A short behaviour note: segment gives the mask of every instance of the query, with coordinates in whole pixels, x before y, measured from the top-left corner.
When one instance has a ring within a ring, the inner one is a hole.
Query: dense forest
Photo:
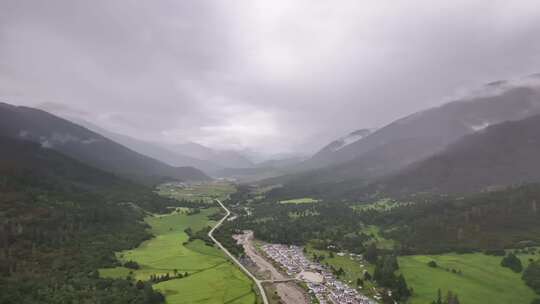
[[[363,225],[374,225],[380,227],[384,237],[397,241],[397,249],[403,254],[448,252],[453,251],[464,252],[533,246],[540,245],[540,184],[529,184],[498,191],[473,194],[465,196],[429,195],[424,194],[400,198],[410,204],[399,205],[389,210],[366,209],[355,210],[351,207],[359,204],[328,200],[313,204],[280,204],[274,201],[252,203],[253,215],[244,220],[244,225],[255,231],[259,237],[272,242],[293,243],[304,243],[311,240],[327,240],[344,249],[355,251],[363,251],[362,244],[370,237],[358,232]]]
[[[243,215],[236,220],[223,226],[232,231],[238,231],[246,229],[253,230],[258,238],[273,243],[279,243],[303,245],[310,242],[319,248],[324,249],[329,245],[359,253],[364,250],[363,244],[372,237],[360,232],[363,225],[358,216],[348,205],[339,203],[321,202],[314,204],[283,204],[263,199],[259,201],[248,186],[240,186],[227,203],[234,213]],[[248,216],[246,209],[250,210]]]
[[[97,268],[116,266],[115,251],[132,248],[150,236],[142,219],[146,210],[153,212],[163,211],[169,206],[174,205],[175,201],[160,197],[147,188],[118,178],[113,175],[81,164],[58,153],[35,144],[0,138],[2,148],[0,158],[0,239],[0,303],[163,303],[163,296],[153,290],[150,284],[125,280],[115,280],[99,278]]]
[[[463,252],[475,250],[487,250],[533,246],[540,244],[540,215],[538,202],[540,201],[540,185],[532,184],[494,192],[479,193],[463,197],[438,196],[430,197],[416,197],[416,204],[398,207],[386,212],[368,211],[360,214],[360,218],[363,222],[375,224],[383,227],[387,237],[397,240],[400,244],[403,253],[433,253],[453,251]]]

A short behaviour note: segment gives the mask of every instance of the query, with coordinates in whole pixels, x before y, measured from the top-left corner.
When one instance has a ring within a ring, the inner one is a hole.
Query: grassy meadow
[[[365,225],[361,231],[361,232],[368,235],[372,236],[372,241],[366,243],[375,243],[376,247],[380,249],[393,249],[395,245],[395,242],[391,239],[387,239],[382,236],[381,235],[380,228],[376,226],[370,225],[366,226]]]
[[[228,303],[235,304],[252,304],[256,302],[256,296],[252,288],[253,282],[227,258],[222,251],[214,247],[205,245],[203,241],[197,240],[184,244],[188,239],[188,235],[183,231],[189,227],[195,232],[215,223],[208,219],[208,216],[218,211],[217,207],[202,210],[200,214],[188,215],[180,213],[158,216],[149,216],[144,220],[151,226],[151,232],[156,236],[134,249],[117,253],[118,259],[123,262],[134,261],[140,265],[140,269],[136,270],[120,267],[99,270],[102,277],[125,277],[129,276],[136,280],[149,280],[151,275],[160,275],[168,273],[172,275],[176,272],[184,274],[189,273],[187,277],[174,279],[154,284],[154,288],[162,292],[166,297],[166,303],[171,304],[199,303],[206,304]]]
[[[499,265],[503,257],[495,256],[489,256],[482,253],[473,254],[454,254],[403,256],[398,258],[401,273],[405,276],[408,286],[413,288],[414,292],[409,303],[414,304],[430,304],[437,296],[437,289],[441,289],[443,296],[450,290],[457,293],[461,303],[474,304],[483,304],[488,303],[492,304],[521,303],[527,304],[539,297],[521,280],[521,273],[516,273]],[[365,270],[372,274],[375,266],[348,255],[338,256],[335,252],[333,257],[330,257],[329,251],[312,249],[309,245],[307,251],[310,258],[315,254],[326,256],[321,263],[331,265],[336,269],[343,268],[345,274],[339,278],[351,286],[356,286],[356,280],[363,277]],[[371,296],[376,294],[375,286],[370,282],[366,281],[362,292]],[[528,265],[530,259],[538,258],[538,255],[518,254],[524,266]],[[433,260],[438,264],[437,268],[428,267],[428,262]],[[452,272],[454,269],[462,274]]]
[[[438,287],[442,290],[443,296],[449,290],[457,292],[461,303],[474,304],[483,304],[487,303],[494,304],[519,303],[527,304],[537,297],[534,293],[521,279],[521,274],[515,273],[509,269],[500,266],[502,257],[490,256],[480,253],[468,254],[419,255],[399,257],[400,270],[404,275],[409,286],[415,290],[411,300],[411,304],[426,304],[436,299]],[[524,267],[529,264],[528,259],[534,257],[529,255],[519,255]],[[426,265],[433,260],[439,265],[436,269]],[[462,274],[454,273],[450,269],[460,270]]]

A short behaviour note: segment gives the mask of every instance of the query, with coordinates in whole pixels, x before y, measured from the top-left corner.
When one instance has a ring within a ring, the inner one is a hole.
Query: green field
[[[203,241],[197,240],[183,245],[188,239],[188,235],[183,231],[189,227],[195,232],[213,223],[208,220],[208,216],[216,212],[217,208],[203,209],[200,214],[190,215],[176,213],[168,215],[147,217],[145,221],[151,226],[151,231],[156,237],[143,243],[138,248],[117,253],[118,259],[123,262],[132,260],[140,264],[140,269],[132,270],[122,267],[118,267],[110,269],[100,269],[100,275],[104,277],[124,277],[129,276],[136,280],[149,280],[150,276],[156,274],[161,275],[167,273],[171,275],[176,272],[190,274],[186,277],[153,284],[154,288],[161,291],[165,296],[168,304],[200,303],[207,304],[229,303],[234,304],[252,304],[256,302],[256,296],[252,288],[253,283],[217,248],[205,245]]]
[[[382,249],[393,249],[395,244],[394,240],[384,238],[380,233],[380,228],[376,226],[371,225],[367,226],[364,226],[361,231],[361,232],[366,234],[372,236],[372,241],[366,243],[375,243],[377,248]]]
[[[502,257],[489,256],[479,253],[473,254],[449,254],[428,256],[423,255],[398,257],[401,271],[404,275],[409,286],[415,290],[411,300],[411,304],[423,304],[430,303],[436,298],[438,287],[442,290],[443,296],[449,289],[457,293],[461,303],[472,304],[497,304],[518,303],[529,304],[535,297],[534,293],[521,279],[521,274],[517,274],[509,269],[500,266]],[[525,255],[519,255],[524,265],[528,265],[528,259],[535,256]],[[431,260],[435,261],[440,266],[432,268],[426,264]],[[460,270],[462,274],[453,273],[445,268]]]
[[[225,200],[232,193],[236,191],[235,187],[231,183],[219,181],[214,182],[209,182],[193,184],[166,183],[158,186],[158,193],[161,195],[181,200],[198,201],[210,202],[214,199]]]
[[[312,198],[306,197],[304,198],[292,199],[288,200],[280,201],[281,204],[303,204],[316,203],[319,201],[317,200]]]

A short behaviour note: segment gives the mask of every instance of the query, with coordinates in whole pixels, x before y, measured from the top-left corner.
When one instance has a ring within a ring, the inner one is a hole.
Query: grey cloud
[[[210,1],[145,1],[119,0],[83,1],[63,0],[41,1],[7,0],[0,3],[0,98],[4,101],[43,107],[53,111],[79,116],[117,132],[147,139],[170,142],[192,140],[219,147],[256,149],[270,152],[311,151],[355,129],[378,127],[400,117],[466,93],[488,82],[537,72],[540,68],[540,11],[536,9],[536,1],[338,1]]]

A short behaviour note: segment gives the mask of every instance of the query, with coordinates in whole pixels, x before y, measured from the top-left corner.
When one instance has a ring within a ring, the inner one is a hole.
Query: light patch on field
[[[318,200],[311,198],[308,197],[304,198],[292,199],[288,200],[280,201],[281,204],[304,204],[315,203],[319,202]]]

